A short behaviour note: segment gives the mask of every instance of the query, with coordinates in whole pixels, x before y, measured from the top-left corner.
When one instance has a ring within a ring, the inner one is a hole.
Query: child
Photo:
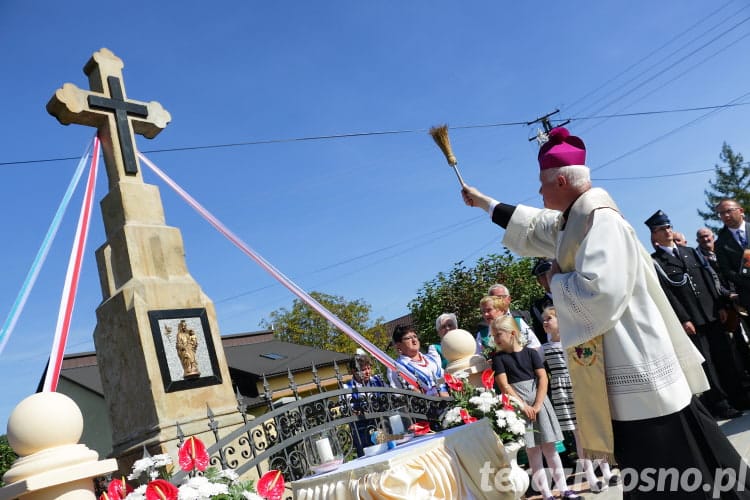
[[[532,478],[535,488],[542,493],[544,500],[554,499],[550,490],[543,464],[543,455],[552,470],[552,476],[563,499],[576,500],[582,498],[567,488],[563,467],[555,446],[556,442],[562,440],[563,436],[551,403],[547,395],[548,378],[540,354],[535,350],[523,346],[519,339],[520,333],[515,320],[509,316],[501,316],[493,320],[490,327],[497,350],[492,361],[496,384],[502,393],[515,397],[524,403],[523,410],[533,427],[528,428],[525,437],[527,454],[532,472]]]
[[[549,341],[542,346],[550,374],[549,390],[552,401],[561,429],[573,431],[576,443],[576,450],[579,458],[583,455],[577,428],[575,404],[573,399],[572,386],[563,349],[560,343],[560,335],[555,306],[547,306],[542,313],[543,328],[549,337]],[[594,468],[591,460],[585,459],[582,462],[584,472],[592,492],[598,492],[608,489],[608,485],[617,484],[619,477],[613,475],[607,462],[602,460],[599,465],[604,481],[599,481],[594,473]]]

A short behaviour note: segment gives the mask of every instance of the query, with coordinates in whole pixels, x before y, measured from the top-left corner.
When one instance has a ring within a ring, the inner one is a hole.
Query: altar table
[[[291,484],[294,498],[298,500],[395,499],[421,500],[434,499],[511,499],[517,496],[513,491],[502,492],[495,489],[495,475],[498,471],[509,467],[509,456],[495,435],[489,422],[484,420],[423,437],[416,437],[410,441],[379,455],[359,458],[346,463],[334,471],[297,480]],[[490,474],[486,464],[492,468]]]

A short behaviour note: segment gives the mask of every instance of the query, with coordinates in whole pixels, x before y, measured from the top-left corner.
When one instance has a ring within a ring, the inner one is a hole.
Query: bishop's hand
[[[494,199],[481,193],[478,189],[468,186],[464,186],[461,191],[463,199],[466,205],[480,208],[487,211],[491,203],[495,202]]]

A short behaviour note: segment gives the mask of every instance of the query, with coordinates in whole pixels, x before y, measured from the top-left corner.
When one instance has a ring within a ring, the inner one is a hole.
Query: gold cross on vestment
[[[133,134],[137,133],[151,139],[164,129],[171,119],[170,115],[157,101],[143,102],[127,99],[124,88],[122,74],[123,62],[108,49],[102,48],[92,56],[83,69],[89,79],[90,91],[83,90],[68,82],[57,90],[48,103],[46,109],[64,125],[74,123],[96,127],[101,141],[111,187],[123,179],[123,175],[138,176],[139,171]]]

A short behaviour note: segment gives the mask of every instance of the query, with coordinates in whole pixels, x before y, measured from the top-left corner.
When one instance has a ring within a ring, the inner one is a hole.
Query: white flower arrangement
[[[441,421],[444,428],[449,428],[474,422],[481,418],[488,418],[495,432],[504,444],[511,443],[518,443],[523,445],[527,422],[522,410],[523,404],[514,397],[496,393],[494,389],[494,372],[490,369],[486,369],[482,375],[483,388],[475,388],[469,383],[467,374],[460,372],[454,375],[447,374],[445,378],[451,394],[457,404],[446,411],[442,416]]]

